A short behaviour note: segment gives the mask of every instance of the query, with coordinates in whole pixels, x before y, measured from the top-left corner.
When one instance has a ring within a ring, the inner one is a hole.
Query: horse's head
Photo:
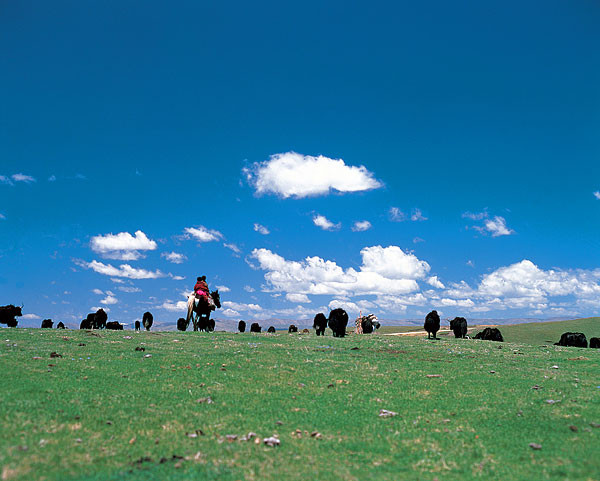
[[[212,292],[211,291],[211,296],[217,308],[221,308],[220,295],[218,289]]]

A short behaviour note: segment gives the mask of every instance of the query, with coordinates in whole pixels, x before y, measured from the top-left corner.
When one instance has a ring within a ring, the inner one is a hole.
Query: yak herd
[[[331,329],[334,337],[345,337],[349,318],[347,312],[341,308],[337,308],[330,311],[328,319],[323,313],[319,313],[314,317],[313,326],[317,336],[324,336],[327,326]],[[116,321],[108,321],[108,316],[104,310],[100,308],[94,313],[90,313],[80,324],[80,329],[96,329],[123,330],[123,325]],[[17,327],[18,323],[17,318],[22,316],[22,306],[7,305],[0,307],[0,324],[4,324],[10,327]],[[565,332],[555,345],[561,346],[587,348],[588,342],[585,334],[577,332]],[[424,328],[428,335],[428,339],[437,339],[437,333],[440,329],[440,317],[437,311],[433,310],[425,316]],[[381,326],[374,315],[359,317],[356,322],[357,332],[368,334],[372,333]],[[467,338],[467,320],[463,317],[457,317],[450,321],[450,327],[456,338]],[[473,337],[477,339],[503,342],[503,338],[499,328],[487,327]],[[142,317],[142,322],[135,320],[135,330],[139,332],[142,324],[148,332],[153,324],[153,315],[149,312],[145,312]],[[199,326],[201,331],[212,332],[216,328],[214,319],[209,319],[205,324]],[[180,317],[177,322],[177,330],[186,331],[190,322]],[[589,341],[589,348],[600,348],[600,338],[592,337]],[[263,328],[255,322],[250,325],[250,333],[261,333]],[[50,319],[44,319],[41,323],[41,328],[53,328],[54,322]],[[246,331],[246,322],[242,320],[238,324],[238,331],[242,333]],[[299,328],[292,323],[288,329],[288,333],[297,333]],[[66,329],[64,322],[58,322],[56,329]],[[275,327],[271,326],[267,329],[267,333],[276,333]],[[308,329],[304,329],[302,333],[309,333]]]

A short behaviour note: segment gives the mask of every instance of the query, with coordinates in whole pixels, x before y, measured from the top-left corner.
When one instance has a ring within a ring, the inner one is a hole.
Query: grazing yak
[[[60,321],[57,325],[56,329],[66,329],[66,327],[62,321]]]
[[[465,338],[467,334],[467,320],[462,317],[456,317],[450,321],[450,329],[454,332],[455,338]]]
[[[288,333],[297,333],[298,331],[298,327],[293,324],[291,324],[288,329]]]
[[[325,333],[325,328],[326,330],[328,320],[327,319],[323,313],[319,313],[315,316],[314,320],[313,327],[316,331],[316,335],[318,336],[323,335],[324,337]]]
[[[251,324],[250,328],[250,332],[253,333],[260,333],[261,331],[261,326],[257,323],[255,322]]]
[[[554,344],[556,345],[568,347],[574,347],[587,348],[588,346],[586,337],[583,333],[575,332],[566,332],[561,335],[560,341]]]
[[[150,329],[153,323],[153,316],[150,312],[146,312],[143,314],[142,323],[143,325],[147,331],[150,331]]]
[[[342,308],[338,308],[331,311],[329,315],[328,326],[333,332],[333,337],[345,337],[346,333],[346,329],[348,321],[348,315],[346,311]]]
[[[269,333],[275,333],[276,331],[277,330],[273,327],[275,326],[270,326],[267,331]]]
[[[491,328],[487,327],[482,331],[478,333],[474,336],[474,339],[486,340],[490,341],[503,342],[503,338],[501,333],[499,329],[495,328]]]
[[[101,308],[94,314],[93,321],[93,328],[96,329],[102,329],[106,327],[106,324],[108,317],[105,311]]]
[[[187,320],[184,318],[179,318],[177,321],[177,329],[180,331],[186,331],[189,325],[189,321],[185,321]]]
[[[106,329],[109,330],[123,330],[123,326],[117,321],[111,321],[106,323]]]
[[[591,337],[593,338],[590,338],[589,345],[590,348],[600,348],[600,338],[595,337]]]
[[[244,333],[246,329],[246,322],[242,320],[240,320],[238,324],[238,330],[240,333]]]
[[[50,319],[44,319],[41,324],[41,328],[50,328],[50,330],[53,326],[53,321]]]
[[[437,339],[436,335],[440,328],[440,319],[439,315],[435,309],[426,316],[424,324],[424,328],[428,334],[428,339],[430,339],[433,333],[433,339]]]
[[[138,320],[136,320],[134,325],[135,331],[140,331],[141,327],[140,321]]]
[[[19,321],[15,318],[22,316],[22,306],[7,305],[5,306],[0,306],[0,324],[5,324],[9,327],[17,327]]]

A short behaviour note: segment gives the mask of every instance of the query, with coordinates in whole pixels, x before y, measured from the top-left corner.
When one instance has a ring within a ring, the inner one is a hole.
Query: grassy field
[[[447,338],[437,341],[401,336],[351,336],[341,339],[311,335],[153,332],[101,332],[3,328],[0,349],[1,402],[0,407],[0,476],[2,480],[176,480],[191,479],[258,480],[314,479],[324,480],[409,479],[600,480],[600,350],[565,348],[539,343],[498,343]],[[517,339],[520,334],[516,328],[501,328],[507,339]],[[268,447],[262,439],[277,435],[281,445]],[[397,416],[379,417],[380,409],[395,411]],[[258,438],[243,440],[252,431]],[[540,444],[542,449],[531,449],[530,443]]]

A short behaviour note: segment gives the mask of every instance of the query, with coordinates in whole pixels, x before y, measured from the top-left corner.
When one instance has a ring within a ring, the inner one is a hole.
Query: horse
[[[188,297],[188,308],[186,320],[189,324],[190,319],[192,320],[194,331],[199,331],[197,330],[208,332],[214,330],[214,321],[211,322],[210,313],[216,309],[221,307],[219,290],[215,290],[210,293],[210,300],[203,297],[197,299],[193,291]]]

